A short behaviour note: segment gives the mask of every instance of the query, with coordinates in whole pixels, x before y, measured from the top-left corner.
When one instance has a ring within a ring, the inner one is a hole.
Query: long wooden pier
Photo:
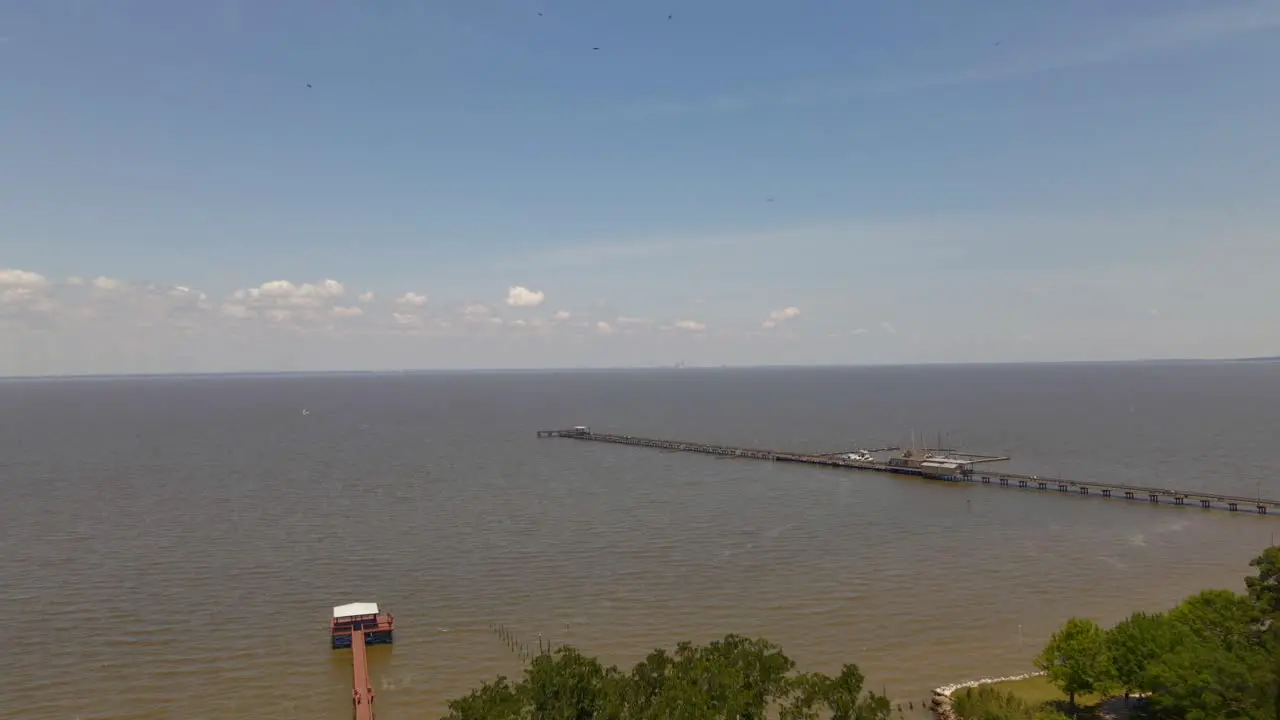
[[[595,432],[583,427],[537,431],[538,438],[561,438],[653,448],[662,450],[795,463],[825,467],[869,471],[921,477],[950,482],[960,482],[1119,499],[1138,502],[1226,510],[1232,512],[1251,510],[1261,516],[1280,509],[1280,499],[1240,496],[1200,490],[1186,490],[1096,481],[1073,480],[1005,472],[977,471],[970,464],[950,476],[916,466],[897,465],[878,460],[868,462],[847,459],[840,453],[816,454],[719,445]],[[968,455],[971,463],[1009,459],[1005,457]]]
[[[357,631],[352,633],[353,669],[353,715],[355,720],[374,720],[373,709],[374,693],[371,686],[368,670],[365,636],[364,632]]]

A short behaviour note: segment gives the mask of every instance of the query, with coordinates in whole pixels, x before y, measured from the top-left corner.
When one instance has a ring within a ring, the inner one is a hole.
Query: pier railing
[[[1249,509],[1260,515],[1268,515],[1270,510],[1280,510],[1280,499],[1242,496],[1203,490],[1187,490],[1099,481],[1073,480],[1006,472],[976,471],[970,466],[951,475],[942,476],[917,466],[892,464],[878,460],[868,461],[849,460],[837,453],[816,454],[730,446],[594,432],[588,429],[573,428],[557,430],[541,430],[536,433],[538,438],[563,438],[713,455],[724,457],[736,457],[915,476],[953,482],[964,482],[1032,490],[1121,499],[1130,501],[1227,510],[1233,512]],[[991,460],[1008,459],[1002,456],[973,456]]]

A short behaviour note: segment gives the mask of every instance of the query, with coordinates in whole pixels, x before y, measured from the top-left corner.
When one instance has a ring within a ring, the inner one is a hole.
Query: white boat
[[[854,452],[843,454],[842,459],[855,462],[874,462],[873,456],[869,453],[863,450],[859,450]]]

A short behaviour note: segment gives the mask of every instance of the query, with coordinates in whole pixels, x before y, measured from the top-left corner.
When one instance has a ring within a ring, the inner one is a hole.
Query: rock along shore
[[[1045,675],[1044,671],[1038,671],[1003,677],[990,677],[942,686],[933,690],[931,708],[937,720],[960,720],[955,714],[952,705],[952,695],[958,690],[1003,682],[1017,681]]]

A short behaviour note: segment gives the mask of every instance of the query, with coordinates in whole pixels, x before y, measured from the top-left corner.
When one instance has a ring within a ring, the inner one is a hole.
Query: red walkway
[[[362,630],[354,630],[351,635],[351,643],[353,663],[353,692],[354,714],[355,720],[373,720],[374,716],[373,711],[374,693],[370,685],[366,652],[365,635]]]

